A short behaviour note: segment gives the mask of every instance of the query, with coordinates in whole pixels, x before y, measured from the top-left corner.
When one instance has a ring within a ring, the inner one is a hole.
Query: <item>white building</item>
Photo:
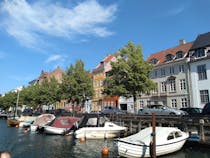
[[[189,64],[190,72],[190,82],[191,82],[190,86],[190,90],[191,94],[190,93],[191,106],[203,108],[204,105],[209,102],[210,82],[210,32],[207,33],[203,34],[202,34],[197,37],[192,47],[189,52],[189,56],[190,60]]]
[[[153,81],[157,84],[157,91],[152,92],[150,95],[142,95],[140,99],[139,98],[140,105],[139,109],[140,108],[141,108],[148,105],[155,104],[159,104],[175,108],[187,107],[189,104],[188,81],[188,75],[187,56],[189,51],[192,46],[193,42],[187,43],[186,44],[184,40],[180,40],[180,41],[179,45],[159,52],[150,55],[147,61],[154,65],[154,69],[150,76]]]

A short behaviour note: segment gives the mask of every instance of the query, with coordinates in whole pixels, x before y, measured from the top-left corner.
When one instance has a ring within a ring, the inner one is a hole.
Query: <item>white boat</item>
[[[56,117],[52,114],[41,114],[43,115],[39,115],[34,121],[32,125],[31,123],[30,130],[33,132],[35,132],[44,126],[47,125],[52,122],[55,118]]]
[[[29,127],[34,121],[37,117],[38,116],[22,116],[18,119],[19,123],[19,127]]]
[[[97,139],[101,139],[112,138],[120,136],[121,134],[127,130],[127,127],[120,126],[107,120],[108,119],[98,115],[89,115],[82,119],[84,120],[79,124],[79,129],[74,132],[76,138]]]
[[[148,127],[133,135],[123,138],[121,138],[117,139],[117,144],[118,152],[119,156],[133,158],[150,157],[151,151],[151,143],[152,137],[151,135],[152,131],[152,127]],[[156,127],[156,156],[159,156],[171,153],[177,151],[181,149],[188,138],[189,134],[178,129],[179,128],[171,127]]]
[[[69,134],[73,134],[73,130],[75,125],[76,125],[77,121],[79,121],[79,118],[66,116],[62,116],[55,118],[55,119],[51,125],[44,126],[44,133],[48,134],[59,135]]]

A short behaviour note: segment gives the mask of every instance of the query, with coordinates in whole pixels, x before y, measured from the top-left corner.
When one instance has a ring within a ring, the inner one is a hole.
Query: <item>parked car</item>
[[[208,104],[207,102],[202,110],[202,114],[206,115],[210,114],[210,101]]]
[[[202,108],[192,107],[185,107],[187,108],[183,108],[179,109],[182,110],[186,112],[190,115],[198,115],[202,113]]]
[[[101,110],[101,114],[124,114],[127,112],[125,111],[115,107],[110,106],[106,106]]]
[[[168,107],[166,106],[160,105],[156,104],[158,105],[150,105],[139,110],[138,113],[140,115],[148,115],[146,114],[151,115],[153,113],[155,113],[157,115],[184,115],[188,114],[184,111],[173,108]]]

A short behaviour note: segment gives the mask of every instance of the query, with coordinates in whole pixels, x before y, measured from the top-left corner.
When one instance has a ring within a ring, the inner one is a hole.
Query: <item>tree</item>
[[[6,109],[10,109],[8,108],[12,107],[14,108],[16,105],[17,97],[17,93],[15,92],[9,92],[4,95],[5,96],[0,97],[0,104],[1,108]]]
[[[81,60],[77,60],[75,66],[71,64],[69,68],[67,68],[66,73],[67,74],[64,74],[62,82],[61,87],[63,94],[63,99],[68,99],[69,102],[76,103],[77,105],[81,103],[83,106],[87,98],[92,98],[93,94],[93,88],[91,79],[89,76],[89,71],[86,71],[84,68],[84,64]]]
[[[119,50],[119,54],[117,62],[113,62],[111,63],[112,67],[112,69],[110,73],[110,77],[105,80],[105,85],[106,85],[104,90],[103,93],[110,96],[116,96],[133,97],[134,101],[134,108],[135,114],[137,111],[137,98],[141,96],[142,94],[146,93],[148,94],[152,90],[156,89],[156,84],[149,78],[149,74],[153,71],[153,66],[144,60],[142,53],[142,49],[140,45],[136,46],[131,42],[127,42],[129,43],[124,47]]]

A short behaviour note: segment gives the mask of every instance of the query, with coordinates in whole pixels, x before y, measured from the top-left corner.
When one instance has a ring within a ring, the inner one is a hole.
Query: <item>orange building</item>
[[[93,71],[92,75],[93,79],[93,83],[94,93],[95,91],[94,96],[92,102],[92,110],[95,111],[101,111],[102,108],[107,105],[117,107],[118,105],[118,98],[117,96],[113,97],[104,97],[106,96],[102,94],[103,88],[104,90],[104,85],[103,83],[105,79],[107,76],[108,72],[112,69],[111,64],[111,62],[115,62],[116,61],[116,57],[113,55],[107,55],[96,67]]]

